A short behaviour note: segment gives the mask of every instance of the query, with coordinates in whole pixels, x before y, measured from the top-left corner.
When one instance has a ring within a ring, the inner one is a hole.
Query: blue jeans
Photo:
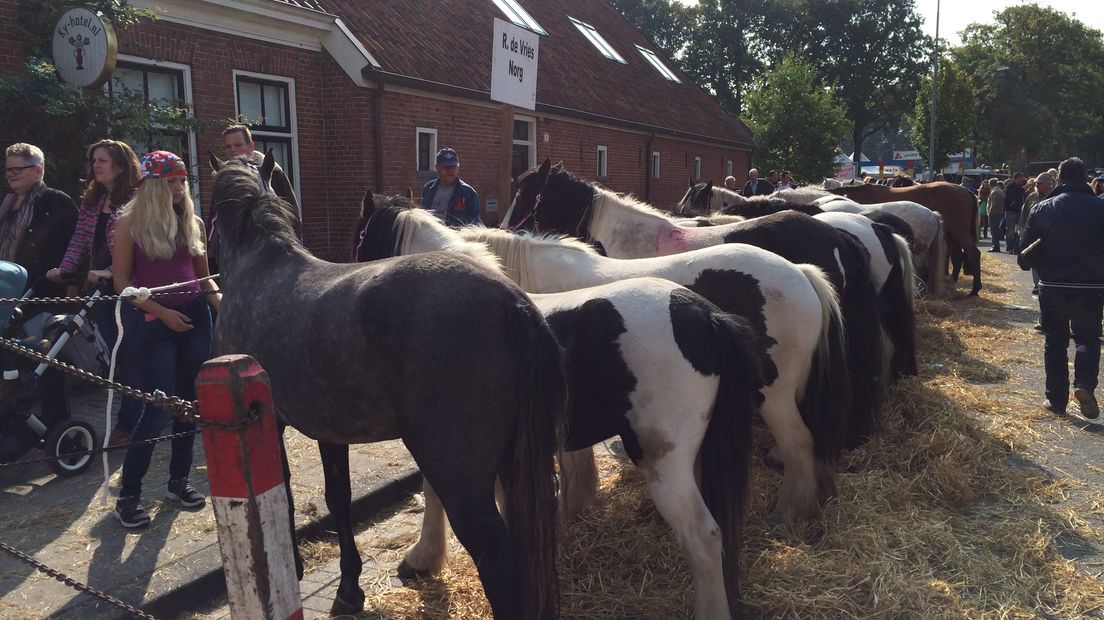
[[[1076,345],[1074,363],[1074,387],[1080,387],[1092,391],[1097,387],[1100,357],[1101,337],[1101,322],[1104,315],[1104,290],[1058,288],[1042,285],[1039,291],[1040,319],[1045,337],[1044,358],[1046,377],[1046,397],[1057,409],[1065,408],[1070,392],[1067,349],[1071,335]]]
[[[96,307],[94,319],[101,336],[108,348],[109,356],[118,334],[114,313],[114,304],[102,303]],[[143,405],[141,401],[116,394],[121,399],[115,428],[128,432],[132,432],[142,412]],[[121,347],[116,361],[115,381],[127,385],[133,385],[134,369],[134,355],[127,355],[124,347]],[[126,313],[126,307],[130,305],[124,302],[123,312]]]
[[[191,319],[193,328],[185,332],[174,332],[160,320],[145,321],[145,313],[130,305],[124,306],[124,347],[134,360],[135,375],[142,390],[148,392],[158,389],[186,400],[195,400],[194,382],[203,363],[209,359],[212,339],[211,315],[204,297],[200,297],[185,306],[176,309]],[[155,443],[128,448],[123,465],[121,497],[140,496],[143,478],[148,470]],[[136,442],[160,436],[171,414],[160,407],[146,406],[132,434],[132,441]],[[189,476],[193,458],[194,434],[172,440],[169,473],[169,480]],[[195,429],[195,424],[172,417],[172,434]]]

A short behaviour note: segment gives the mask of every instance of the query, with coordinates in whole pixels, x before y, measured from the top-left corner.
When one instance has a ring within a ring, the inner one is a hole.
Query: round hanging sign
[[[117,58],[117,40],[111,25],[94,12],[86,8],[75,8],[67,11],[61,15],[54,29],[52,47],[54,63],[63,79],[72,84],[87,88],[97,88],[109,78],[115,67]]]

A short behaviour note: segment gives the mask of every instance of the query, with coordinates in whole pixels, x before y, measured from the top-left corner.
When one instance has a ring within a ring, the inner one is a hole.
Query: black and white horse
[[[729,315],[690,290],[664,279],[640,276],[562,292],[531,295],[567,353],[570,399],[566,445],[576,451],[619,434],[631,459],[639,467],[655,507],[673,528],[690,566],[695,581],[695,617],[726,618],[738,609],[738,575],[740,535],[748,477],[751,421],[758,408],[763,365],[769,365],[763,346],[746,322]],[[442,250],[486,259],[492,255],[484,244],[464,240],[426,210],[375,205],[371,195],[366,195],[356,259],[367,260]],[[420,542],[407,554],[404,564],[411,573],[436,572],[445,558],[444,514],[429,487]],[[561,466],[569,498],[581,483],[583,492],[592,495],[598,483],[589,452],[586,459],[566,459]],[[701,487],[695,480],[695,463],[700,460]],[[572,469],[575,464],[590,466],[582,471]]]
[[[225,293],[214,338],[216,352],[251,354],[271,377],[275,409],[282,420],[319,442],[324,467],[327,504],[334,516],[341,549],[341,576],[333,613],[355,613],[363,608],[364,594],[358,583],[362,566],[351,528],[348,445],[400,438],[437,492],[460,542],[472,556],[495,618],[557,618],[555,455],[566,410],[567,388],[561,350],[547,322],[522,290],[501,275],[493,261],[441,252],[364,264],[333,264],[312,256],[295,238],[293,209],[267,189],[273,161],[270,154],[259,171],[244,161],[217,162],[211,207],[221,239],[221,277]],[[505,522],[495,503],[495,477],[501,478],[507,498]]]

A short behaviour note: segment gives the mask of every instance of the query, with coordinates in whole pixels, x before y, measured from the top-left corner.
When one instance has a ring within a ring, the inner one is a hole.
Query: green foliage
[[[943,168],[949,162],[947,154],[960,152],[972,144],[978,107],[974,90],[965,71],[954,62],[942,64],[939,70],[936,110],[936,169]],[[930,125],[932,78],[927,75],[921,83],[912,112],[907,117],[911,132],[911,140],[926,162],[930,162]]]
[[[964,31],[964,45],[954,50],[954,57],[973,79],[979,107],[975,132],[983,155],[991,162],[1012,161],[1017,168],[1032,160],[1057,160],[1076,154],[1090,162],[1104,163],[1104,82],[1096,77],[1104,61],[1104,34],[1061,12],[1034,4],[1011,6],[998,13],[994,24],[974,24]]]
[[[848,126],[844,108],[829,89],[818,85],[816,74],[812,67],[797,57],[791,55],[785,57],[767,74],[755,81],[754,87],[746,97],[748,123],[755,133],[759,148],[754,154],[755,166],[765,169],[790,169],[799,182],[816,182],[835,173],[833,161],[836,146],[847,132]]]
[[[51,33],[60,14],[70,9],[80,7],[87,8],[99,14],[111,23],[116,32],[120,32],[144,20],[156,18],[155,12],[147,9],[141,9],[130,6],[126,0],[17,0],[19,15],[18,23],[26,33],[26,39],[29,43],[28,54],[33,57],[49,58],[51,54]]]
[[[670,0],[609,0],[609,4],[614,8],[669,57],[678,54],[685,46],[693,33],[694,9]]]

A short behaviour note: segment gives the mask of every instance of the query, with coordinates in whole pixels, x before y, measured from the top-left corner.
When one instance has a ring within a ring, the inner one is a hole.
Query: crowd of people
[[[766,180],[759,178],[759,169],[751,168],[748,173],[748,180],[740,191],[741,196],[749,197],[760,195],[769,195],[776,192],[796,189],[797,185],[793,181],[792,171],[786,170],[769,170]],[[735,177],[727,176],[724,181],[725,187],[730,190],[737,191]]]

